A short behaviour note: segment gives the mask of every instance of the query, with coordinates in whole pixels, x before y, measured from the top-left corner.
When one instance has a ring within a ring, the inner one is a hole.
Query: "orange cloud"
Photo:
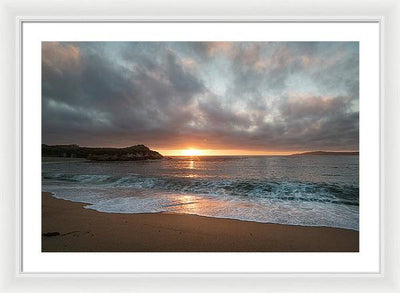
[[[80,62],[81,56],[79,47],[72,45],[65,45],[58,42],[42,42],[42,59],[43,65],[47,66],[60,73],[64,69],[69,70],[78,68],[80,66]]]
[[[234,52],[233,42],[209,42],[211,43],[207,43],[207,51],[209,55],[209,56],[213,56],[219,53],[223,53],[229,56],[233,56]]]

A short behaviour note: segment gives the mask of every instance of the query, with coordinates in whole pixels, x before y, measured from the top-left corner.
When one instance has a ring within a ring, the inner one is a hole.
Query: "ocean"
[[[166,212],[192,214],[220,218],[227,218],[250,221],[296,225],[336,227],[359,230],[359,156],[325,155],[311,156],[263,156],[173,157],[169,159],[146,161],[102,162],[78,161],[74,162],[42,162],[42,190],[53,193],[55,197],[72,201],[87,203],[85,208],[110,213],[149,213]]]

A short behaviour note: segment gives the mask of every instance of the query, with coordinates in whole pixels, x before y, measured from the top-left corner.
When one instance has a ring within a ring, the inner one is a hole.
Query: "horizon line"
[[[153,148],[148,146],[144,144],[136,144],[128,146],[88,146],[84,145],[84,146],[74,143],[66,144],[50,144],[42,143],[42,145],[55,146],[67,146],[76,145],[80,147],[93,148],[125,148],[138,145],[143,145],[149,148],[150,150],[159,152],[161,155],[169,157],[183,157],[210,156],[284,156],[316,152],[323,152],[346,153],[351,153],[358,152],[359,154],[359,149],[355,150],[336,150],[318,149],[304,150],[278,151],[252,150],[230,149],[208,149],[190,146],[181,148],[168,149],[160,148]],[[191,155],[185,154],[183,153],[188,150],[195,150],[199,152],[197,155]]]
[[[165,152],[155,150],[158,152],[162,155],[166,157],[197,157],[204,156],[202,157],[211,156],[284,156],[299,155],[309,153],[319,152],[328,153],[359,153],[359,150],[342,150],[338,151],[326,150],[314,150],[310,151],[288,152],[276,152],[254,153],[248,153],[250,152],[242,153],[212,153],[193,155],[186,155],[177,153],[171,154],[166,154]]]

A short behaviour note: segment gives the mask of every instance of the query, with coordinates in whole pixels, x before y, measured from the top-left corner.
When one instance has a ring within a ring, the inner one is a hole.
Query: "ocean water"
[[[204,216],[262,222],[298,225],[338,227],[359,230],[359,156],[233,156],[231,157],[175,157],[171,159],[148,161],[110,162],[42,162],[42,190],[54,193],[55,197],[89,204],[85,208],[110,213],[145,213],[168,212],[195,214]]]

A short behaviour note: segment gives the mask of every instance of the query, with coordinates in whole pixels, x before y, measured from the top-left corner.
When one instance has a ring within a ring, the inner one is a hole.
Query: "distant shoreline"
[[[86,204],[54,198],[49,192],[42,192],[42,252],[49,252],[359,252],[359,231],[337,228],[270,224],[229,219],[215,218],[184,214],[157,213],[151,214],[126,214],[104,213],[84,208]]]
[[[130,161],[162,159],[166,159],[174,157],[228,157],[273,156],[295,156],[318,155],[359,155],[359,151],[311,151],[299,153],[276,153],[278,154],[271,153],[261,154],[263,153],[255,154],[210,154],[206,155],[202,154],[198,155],[163,155],[156,151],[150,149],[144,145],[138,145],[122,148],[89,147],[82,147],[76,144],[64,145],[50,145],[42,144],[42,158],[75,158],[86,159],[92,161]]]
[[[303,156],[310,155],[308,156],[317,155],[322,155],[322,156],[326,155],[327,156],[334,155],[338,156],[336,155],[359,155],[359,152],[338,152],[320,151],[313,151],[311,152],[306,152],[293,154],[290,156]]]
[[[186,159],[197,159],[202,157],[205,158],[234,158],[257,157],[285,157],[308,156],[359,156],[359,152],[324,152],[323,154],[319,153],[309,152],[304,153],[286,154],[260,154],[252,155],[254,154],[234,155],[203,155],[193,156],[173,155],[163,156],[162,159],[166,160],[183,158]],[[60,157],[46,156],[42,156],[42,163],[55,163],[90,162],[95,162],[95,160],[85,159],[87,158]],[[147,159],[147,161],[154,161],[151,159]],[[141,160],[130,160],[134,162]],[[108,160],[111,162],[113,160]]]

